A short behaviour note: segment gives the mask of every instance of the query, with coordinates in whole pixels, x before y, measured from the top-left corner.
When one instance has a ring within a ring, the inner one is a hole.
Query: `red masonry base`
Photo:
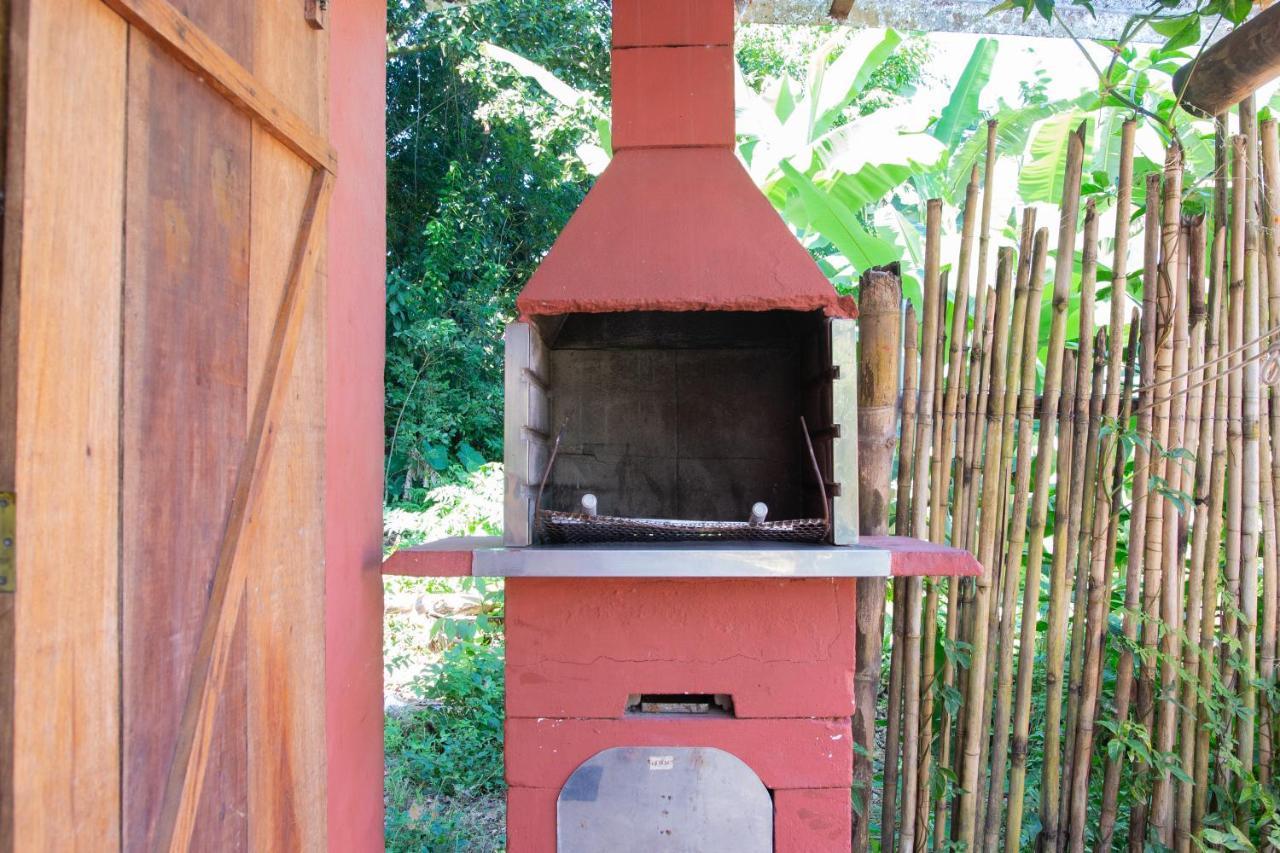
[[[839,853],[850,850],[855,580],[847,579],[642,580],[628,579],[511,579],[507,582],[507,683],[506,772],[508,784],[508,848],[511,853],[553,853],[556,848],[556,801],[560,788],[578,766],[605,748],[633,746],[713,746],[734,754],[753,769],[773,795],[776,852]],[[731,694],[737,716],[699,717],[626,714],[628,694]]]

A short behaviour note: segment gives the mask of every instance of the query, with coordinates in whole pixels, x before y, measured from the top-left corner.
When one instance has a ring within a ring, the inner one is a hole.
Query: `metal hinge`
[[[0,494],[0,593],[13,593],[16,589],[16,497],[13,493],[4,492]]]
[[[327,16],[329,3],[328,0],[305,0],[305,18],[312,28],[317,29],[325,29],[327,22]]]

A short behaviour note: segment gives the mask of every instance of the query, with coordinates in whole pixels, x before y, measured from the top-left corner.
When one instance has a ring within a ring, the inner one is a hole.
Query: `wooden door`
[[[0,850],[316,850],[325,847],[323,486],[325,213],[336,166],[326,138],[327,43],[321,0],[12,0],[3,289],[0,307],[0,460],[0,491],[16,495],[15,591],[0,596],[0,820]]]

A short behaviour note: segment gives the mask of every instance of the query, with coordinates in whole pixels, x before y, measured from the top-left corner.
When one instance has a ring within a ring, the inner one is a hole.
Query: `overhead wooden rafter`
[[[1240,102],[1243,98],[1280,76],[1280,5],[1273,5],[1242,25],[1181,69],[1174,77],[1174,90],[1181,95],[1183,105],[1194,111],[1209,115],[1219,114]]]
[[[830,16],[834,19],[839,20],[846,20],[852,10],[854,4],[854,0],[833,0],[829,12]]]

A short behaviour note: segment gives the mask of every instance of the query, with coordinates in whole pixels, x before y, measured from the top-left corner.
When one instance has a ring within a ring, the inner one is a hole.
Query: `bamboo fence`
[[[877,816],[882,851],[1213,849],[1234,833],[1280,839],[1280,797],[1269,786],[1279,770],[1277,656],[1280,645],[1280,445],[1280,238],[1280,141],[1275,120],[1258,121],[1251,99],[1236,118],[1218,116],[1213,174],[1192,175],[1176,140],[1160,168],[1138,173],[1134,120],[1121,129],[1119,179],[1109,191],[1084,199],[1085,126],[1070,136],[1056,234],[1037,226],[1035,209],[1022,212],[1015,245],[992,219],[996,126],[988,125],[987,159],[973,169],[957,224],[960,236],[954,268],[943,254],[944,208],[929,201],[920,302],[902,312],[900,417],[879,429],[898,434],[893,526],[897,533],[971,549],[985,569],[975,582],[898,579],[892,586],[888,671],[882,679],[883,781]]]

